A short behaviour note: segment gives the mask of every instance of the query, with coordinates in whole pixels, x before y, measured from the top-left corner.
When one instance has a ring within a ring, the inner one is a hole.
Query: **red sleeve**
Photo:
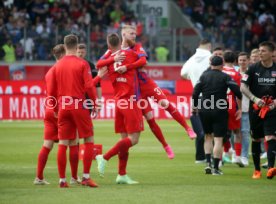
[[[240,85],[241,87],[241,81],[242,77],[240,73],[237,72],[236,75],[236,79],[235,80],[239,87]]]
[[[97,75],[94,79],[93,77],[94,85],[95,87],[101,80],[102,79],[98,76]]]
[[[83,76],[85,91],[88,95],[91,100],[93,100],[94,103],[96,99],[94,89],[94,81],[91,76],[91,70],[90,72],[89,64],[86,62],[84,62],[83,69]]]
[[[127,69],[133,69],[140,68],[146,65],[147,63],[146,57],[145,56],[138,59],[138,60],[131,64],[126,65]]]
[[[106,66],[107,66],[115,62],[114,57],[110,57],[107,59],[102,59],[98,60],[97,64],[96,65],[97,70],[98,69],[103,67]]]
[[[137,54],[139,58],[144,57],[148,58],[146,57],[148,57],[145,51],[140,43],[136,43],[133,49]]]
[[[57,89],[57,85],[55,71],[55,67],[53,66],[48,72],[45,77],[46,85],[47,98],[48,97],[52,97],[56,99],[57,102],[58,96]],[[56,112],[58,112],[58,105],[56,104],[52,104],[55,105],[54,110]],[[49,99],[50,101],[50,98]]]
[[[107,50],[103,56],[99,59],[96,65],[97,70],[98,69],[103,67],[106,66],[107,66],[112,63],[114,63],[114,57],[111,57],[112,52],[110,51],[112,50]]]

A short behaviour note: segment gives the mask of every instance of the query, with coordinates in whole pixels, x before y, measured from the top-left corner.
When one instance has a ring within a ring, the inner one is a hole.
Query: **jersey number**
[[[122,62],[114,62],[113,67],[114,67],[114,71],[117,71],[118,67],[122,65]]]
[[[157,88],[154,88],[154,92],[155,91],[157,95],[164,95],[162,91],[159,87],[155,87]]]

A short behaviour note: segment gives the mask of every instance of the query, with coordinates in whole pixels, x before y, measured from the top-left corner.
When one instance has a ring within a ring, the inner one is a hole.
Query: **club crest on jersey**
[[[272,77],[276,77],[276,71],[272,71],[271,73]]]
[[[145,51],[142,47],[141,48],[140,46],[140,51],[146,52]]]
[[[248,77],[248,75],[247,74],[243,74],[242,79],[243,81],[247,81]]]

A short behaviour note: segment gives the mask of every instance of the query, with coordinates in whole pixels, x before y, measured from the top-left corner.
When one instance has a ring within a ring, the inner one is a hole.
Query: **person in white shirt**
[[[245,167],[249,165],[248,158],[249,160],[249,153],[248,155],[249,150],[250,138],[250,132],[249,113],[249,98],[243,94],[242,101],[242,113],[241,126],[242,140],[242,144],[241,161]],[[248,68],[249,64],[249,55],[245,52],[240,52],[238,56],[239,71],[242,76],[244,75]]]
[[[195,54],[189,58],[183,66],[181,70],[181,77],[185,79],[191,80],[193,88],[195,86],[201,75],[208,68],[210,64],[211,50],[211,43],[209,40],[205,39],[199,43],[199,47],[196,50]],[[201,163],[205,162],[204,141],[204,132],[201,130],[197,130],[195,125],[193,125],[193,127],[198,136],[196,139],[196,156],[195,154],[196,159],[195,163]],[[196,114],[194,114],[193,117],[196,117]]]

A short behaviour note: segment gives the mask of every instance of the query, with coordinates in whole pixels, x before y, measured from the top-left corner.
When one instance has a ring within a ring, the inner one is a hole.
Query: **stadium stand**
[[[276,6],[276,2],[267,0],[194,0],[174,0],[181,8],[184,14],[189,16],[199,30],[201,30],[203,37],[208,38],[214,43],[218,43],[222,44],[227,48],[234,50],[241,50],[249,52],[254,48],[257,48],[259,43],[267,40],[275,42],[276,32],[275,28]]]

